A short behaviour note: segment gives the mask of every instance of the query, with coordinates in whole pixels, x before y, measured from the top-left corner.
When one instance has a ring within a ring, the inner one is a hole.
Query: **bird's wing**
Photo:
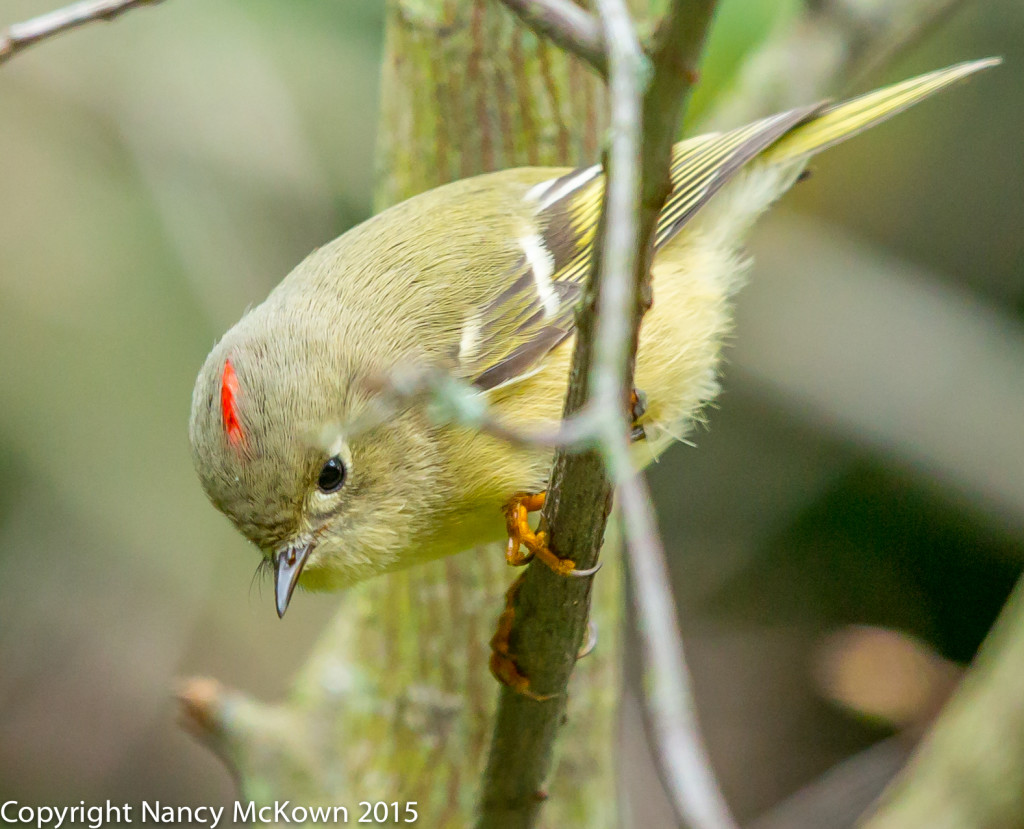
[[[510,271],[504,289],[465,322],[459,348],[459,371],[485,391],[523,379],[538,370],[545,355],[574,332],[577,303],[589,268],[604,191],[604,175],[599,165],[571,171],[533,186],[525,196],[531,218],[517,240],[521,254]],[[706,134],[675,145],[671,165],[672,190],[659,217],[655,240],[656,249],[674,237],[703,205],[748,162],[759,156],[768,163],[786,164],[805,158],[868,128],[969,75],[1000,62],[990,59],[955,65],[833,105],[818,104],[781,113],[724,133]]]
[[[533,218],[517,241],[522,253],[504,289],[465,324],[460,349],[460,366],[478,388],[489,390],[529,376],[551,350],[574,332],[576,307],[588,272],[604,190],[604,177],[599,165],[572,171],[534,186],[526,195]],[[814,107],[783,113],[729,132],[702,136],[678,144],[674,149],[671,173],[673,190],[658,220],[657,245],[661,245],[678,232],[685,223],[739,168],[818,108]]]

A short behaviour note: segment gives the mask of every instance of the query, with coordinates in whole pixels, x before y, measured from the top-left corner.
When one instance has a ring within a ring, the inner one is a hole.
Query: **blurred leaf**
[[[686,125],[697,124],[712,102],[728,87],[747,55],[769,36],[773,29],[792,18],[802,5],[801,0],[725,0],[719,4],[702,63],[700,80],[687,111]]]

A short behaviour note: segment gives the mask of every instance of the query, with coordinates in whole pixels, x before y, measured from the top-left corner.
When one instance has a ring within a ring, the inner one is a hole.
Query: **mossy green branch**
[[[888,789],[876,811],[858,825],[865,829],[1007,829],[1024,826],[1024,579],[1016,587],[963,682],[894,784]]]

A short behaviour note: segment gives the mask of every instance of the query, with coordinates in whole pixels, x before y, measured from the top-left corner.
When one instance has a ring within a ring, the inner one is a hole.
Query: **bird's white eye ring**
[[[320,471],[317,481],[318,489],[323,493],[327,494],[336,492],[343,486],[346,478],[347,471],[344,463],[340,457],[334,456],[326,461]]]

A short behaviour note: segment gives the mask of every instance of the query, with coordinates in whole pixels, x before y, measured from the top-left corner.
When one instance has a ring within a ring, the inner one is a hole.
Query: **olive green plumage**
[[[279,609],[282,613],[297,577],[306,588],[329,589],[502,536],[500,507],[514,492],[544,489],[551,452],[512,446],[468,429],[434,422],[422,405],[411,405],[386,422],[346,437],[346,430],[371,404],[382,379],[401,367],[439,367],[475,385],[500,417],[513,424],[551,422],[559,418],[566,385],[576,304],[590,260],[604,184],[597,166],[578,170],[523,168],[488,174],[439,187],[388,209],[309,255],[260,305],[242,318],[212,350],[195,384],[190,431],[195,465],[208,496],[279,569]],[[818,105],[776,115],[732,131],[688,139],[674,148],[671,195],[659,219],[652,279],[656,300],[641,330],[635,383],[647,395],[646,442],[636,450],[644,463],[681,436],[715,392],[721,343],[730,326],[729,301],[745,271],[740,246],[752,222],[795,181],[809,157],[995,61],[977,61],[940,70],[838,105]],[[332,458],[345,475],[339,487],[323,467]],[[235,376],[226,383],[227,362]]]

